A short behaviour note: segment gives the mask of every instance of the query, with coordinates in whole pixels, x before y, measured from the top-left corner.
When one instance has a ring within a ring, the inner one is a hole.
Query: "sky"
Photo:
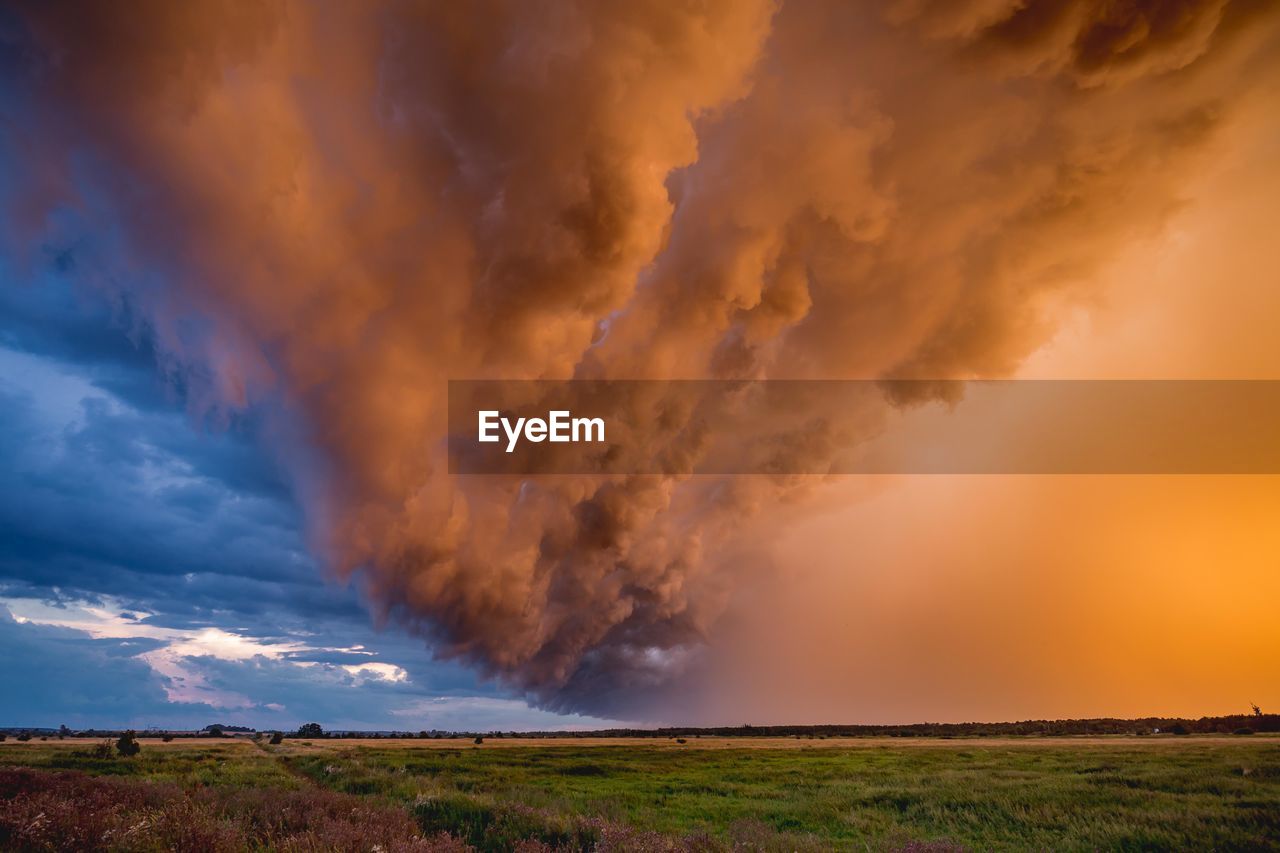
[[[162,380],[147,336],[131,338],[108,305],[77,295],[66,277],[52,275],[36,283],[3,287],[0,335],[0,395],[3,399],[0,450],[0,647],[5,690],[0,725],[202,727],[220,721],[272,730],[320,719],[333,728],[482,730],[598,726],[604,721],[539,711],[460,666],[432,661],[421,640],[393,627],[377,629],[356,585],[333,582],[306,552],[298,504],[280,469],[258,444],[259,424],[249,417],[216,427],[192,421],[179,387]]]
[[[1111,3],[1089,0],[581,4],[542,13],[528,4],[319,6],[205,1],[142,3],[131,16],[22,3],[0,17],[0,671],[0,725],[296,727],[494,730],[662,724],[882,722],[1238,712],[1280,704],[1280,629],[1265,607],[1280,593],[1277,477],[452,476],[444,459],[447,379],[1280,378],[1273,320],[1280,305],[1269,224],[1280,214],[1280,13],[1238,0]],[[778,450],[816,466],[871,434],[856,425],[780,439]],[[658,417],[636,431],[641,447],[665,439]]]

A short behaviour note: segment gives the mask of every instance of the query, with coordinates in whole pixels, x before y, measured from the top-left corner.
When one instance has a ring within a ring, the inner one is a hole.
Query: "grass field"
[[[84,741],[0,743],[0,767],[12,768],[0,786],[0,848],[88,849],[90,838],[54,824],[59,802],[103,801],[108,849],[161,849],[185,843],[156,835],[171,810],[188,815],[187,824],[208,829],[188,850],[259,846],[305,849],[460,849],[459,841],[483,849],[616,849],[1098,849],[1280,849],[1280,737],[1157,737],[800,740],[691,739],[685,744],[647,739],[603,741],[589,739],[452,741],[293,741],[270,747],[246,741],[144,741],[140,756],[92,758]],[[294,817],[274,825],[265,815],[278,807]],[[74,824],[80,810],[71,805],[62,820]]]

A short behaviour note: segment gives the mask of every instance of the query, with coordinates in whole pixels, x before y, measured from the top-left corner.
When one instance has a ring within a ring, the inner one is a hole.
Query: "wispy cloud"
[[[208,659],[233,662],[270,661],[319,670],[322,679],[324,671],[346,673],[358,681],[376,679],[392,683],[409,683],[409,672],[395,664],[373,661],[356,664],[336,665],[298,657],[327,653],[374,655],[363,648],[314,645],[297,638],[260,637],[216,627],[184,628],[152,624],[149,614],[127,609],[120,601],[108,598],[99,602],[73,601],[50,604],[32,599],[0,599],[0,604],[8,608],[17,622],[81,631],[92,639],[143,639],[158,642],[158,646],[136,656],[162,677],[165,691],[171,702],[209,705],[215,708],[244,709],[260,704],[242,693],[212,684],[200,663]]]

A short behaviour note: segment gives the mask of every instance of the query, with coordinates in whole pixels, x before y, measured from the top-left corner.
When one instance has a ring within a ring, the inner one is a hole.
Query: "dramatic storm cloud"
[[[1193,2],[839,2],[259,4],[146,2],[119,16],[111,7],[28,4],[3,22],[6,251],[30,269],[58,263],[141,318],[166,374],[182,386],[197,416],[220,424],[255,416],[308,512],[314,553],[341,576],[363,569],[379,614],[419,627],[439,653],[473,663],[556,708],[625,710],[629,695],[677,675],[723,614],[736,583],[762,567],[754,548],[816,484],[792,478],[564,477],[542,480],[449,477],[443,446],[447,378],[943,378],[1008,375],[1054,331],[1063,306],[1092,298],[1093,274],[1133,238],[1159,230],[1224,127],[1276,80],[1276,7],[1224,0]]]

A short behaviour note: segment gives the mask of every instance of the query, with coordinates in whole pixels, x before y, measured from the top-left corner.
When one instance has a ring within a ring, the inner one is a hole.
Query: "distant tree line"
[[[926,723],[899,725],[738,726],[734,727],[666,727],[655,729],[615,729],[579,732],[546,732],[524,733],[524,737],[633,737],[637,738],[708,737],[809,737],[820,738],[843,737],[940,737],[1025,736],[1143,735],[1160,733],[1187,734],[1231,734],[1248,732],[1267,733],[1280,732],[1280,714],[1255,713],[1201,718],[1197,719],[1156,717],[1130,719],[1106,718],[1059,720],[1034,720],[1000,723]]]
[[[270,743],[277,744],[287,737],[302,739],[353,738],[366,739],[377,738],[466,739],[479,743],[485,738],[602,738],[617,737],[666,739],[710,737],[768,738],[905,737],[1063,736],[1181,734],[1243,734],[1280,732],[1280,714],[1264,713],[1255,705],[1252,713],[1198,718],[1149,717],[1132,719],[1106,718],[1058,720],[1033,720],[998,723],[923,723],[900,725],[843,725],[702,727],[622,728],[572,732],[554,731],[365,731],[353,730],[325,731],[320,723],[308,722],[292,732],[270,731]],[[57,728],[0,728],[0,741],[9,736],[22,740],[75,737],[80,738],[118,738],[126,731],[117,729],[72,730],[64,725]],[[133,736],[144,738],[188,738],[252,734],[258,739],[269,734],[248,727],[217,724],[198,731],[149,730]]]

